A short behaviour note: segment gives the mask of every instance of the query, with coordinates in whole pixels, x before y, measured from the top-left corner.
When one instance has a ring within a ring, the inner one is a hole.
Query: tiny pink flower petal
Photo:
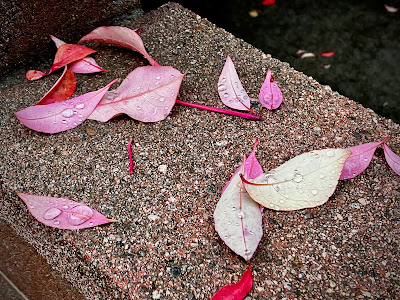
[[[331,57],[335,55],[335,52],[333,51],[330,51],[326,52],[321,52],[320,55],[324,57]]]
[[[385,9],[389,12],[392,13],[396,13],[398,10],[399,9],[385,4],[384,5]]]

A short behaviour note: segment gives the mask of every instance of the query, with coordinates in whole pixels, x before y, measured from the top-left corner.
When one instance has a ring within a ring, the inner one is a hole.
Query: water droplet
[[[368,161],[368,158],[364,158],[363,161],[366,162]]]
[[[34,205],[30,205],[30,208],[33,209],[36,207]]]
[[[142,88],[139,86],[138,85],[137,90],[140,90]]]
[[[55,225],[59,225],[61,223],[59,221],[55,221],[54,224]]]
[[[164,97],[160,97],[159,100],[160,102],[164,102],[165,100],[165,98]]]
[[[139,106],[136,107],[137,110],[141,110],[142,108]]]
[[[175,95],[175,93],[171,93],[171,97],[174,97]]]
[[[234,225],[238,226],[241,224],[237,223]]]
[[[236,88],[239,88],[239,84],[240,83],[236,82],[235,83]]]
[[[244,253],[246,256],[250,255],[250,251],[246,249],[244,252]]]
[[[228,93],[224,93],[224,97],[226,98],[230,95]]]
[[[64,204],[63,209],[68,209],[69,208],[66,204],[65,206]]]
[[[335,156],[335,151],[333,150],[329,150],[326,152],[326,156],[331,157]]]
[[[64,110],[61,112],[61,115],[67,118],[70,118],[73,114],[73,110],[69,108]]]
[[[311,190],[311,192],[313,195],[317,195],[318,194],[318,190],[314,189],[315,190]]]
[[[95,224],[93,222],[89,222],[89,225],[92,226]]]
[[[325,177],[325,175],[323,174],[321,174],[320,173],[319,178],[321,178],[321,179]]]
[[[226,82],[226,78],[223,78],[219,81],[222,83]]]
[[[280,190],[279,186],[274,186],[274,188],[276,191],[280,191]]]
[[[156,86],[160,84],[161,83],[157,81],[156,83],[155,81],[155,84]]]
[[[55,218],[61,214],[63,212],[60,209],[52,207],[52,208],[47,209],[43,215],[43,218],[47,220],[51,220]]]
[[[233,211],[236,211],[236,207],[234,205],[232,208]]]
[[[243,217],[245,216],[243,211],[242,211],[238,213],[238,217],[241,219],[245,218]]]
[[[62,120],[62,123],[65,124],[68,122],[66,120]]]
[[[253,231],[249,231],[250,236],[251,235],[254,235],[254,232]]]
[[[300,174],[295,174],[294,177],[293,181],[297,183],[301,182],[303,180],[303,176]]]
[[[68,215],[68,222],[73,225],[77,226],[82,224],[90,219],[93,215],[93,210],[90,208],[81,204],[70,209],[70,213]]]
[[[75,108],[79,109],[83,109],[85,105],[83,104],[85,103],[77,103],[75,106]]]
[[[227,90],[227,89],[226,85],[222,84],[218,86],[218,91],[223,91]]]
[[[301,194],[305,192],[302,190],[298,190],[298,194],[299,193]]]
[[[74,111],[73,114],[76,115],[77,113],[77,111]]]
[[[53,124],[57,124],[57,121],[54,121]]]
[[[74,122],[73,125],[75,126],[79,125],[78,124]]]
[[[83,118],[84,117],[81,113],[79,116],[79,118]]]
[[[160,80],[161,78],[162,77],[158,76],[154,78],[157,80]]]

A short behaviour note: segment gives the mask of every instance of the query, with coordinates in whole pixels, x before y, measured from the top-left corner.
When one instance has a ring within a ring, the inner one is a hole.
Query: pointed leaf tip
[[[252,289],[253,281],[251,273],[251,266],[250,264],[248,268],[243,274],[241,279],[237,283],[230,285],[225,286],[220,289],[211,299],[212,300],[243,300],[246,296],[251,290]]]
[[[383,144],[384,150],[385,158],[387,162],[392,169],[396,174],[400,175],[400,156],[396,155],[385,143]]]
[[[73,44],[63,44],[58,47],[58,48],[53,64],[49,72],[50,73],[68,64],[79,60],[97,51],[87,47]]]

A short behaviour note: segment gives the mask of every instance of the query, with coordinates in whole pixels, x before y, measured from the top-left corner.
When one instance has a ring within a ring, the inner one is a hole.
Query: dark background
[[[370,108],[379,114],[400,123],[400,82],[400,12],[388,13],[384,7],[384,3],[396,7],[400,7],[400,1],[389,1],[369,0],[361,1],[293,0],[289,1],[277,0],[275,5],[261,6],[261,0],[186,1],[182,0],[177,2],[256,47],[278,59],[287,62],[297,70],[313,77],[322,84],[331,86],[333,90]],[[168,1],[142,1],[143,8],[146,12]],[[300,48],[318,55],[314,58],[300,59],[296,52]],[[321,57],[319,52],[335,51],[334,57]],[[249,15],[250,10],[257,10],[259,16],[254,18]],[[330,65],[330,68],[322,68],[321,65]]]

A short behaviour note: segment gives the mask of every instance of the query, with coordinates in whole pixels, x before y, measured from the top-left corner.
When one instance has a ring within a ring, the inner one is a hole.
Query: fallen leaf
[[[389,165],[393,170],[393,171],[399,175],[400,175],[400,156],[398,156],[384,143],[383,145],[385,157],[387,162]]]
[[[350,179],[355,177],[364,171],[369,165],[375,151],[377,147],[385,142],[389,137],[386,137],[383,141],[377,142],[373,142],[347,148],[348,151],[349,149],[352,153],[352,155],[348,157],[344,165],[341,173],[340,180]]]
[[[42,78],[42,77],[47,75],[46,73],[36,70],[29,70],[28,72],[27,70],[26,77],[27,79],[32,81],[35,80]]]
[[[306,58],[313,58],[317,56],[313,53],[309,52],[306,52],[304,53],[299,57],[303,59]]]
[[[398,8],[397,8],[384,4],[385,9],[389,12],[392,13],[394,13],[398,11]]]
[[[211,299],[212,300],[243,300],[246,296],[251,290],[252,289],[253,281],[251,273],[251,266],[250,264],[248,268],[245,272],[240,280],[235,284],[225,286],[220,289]]]
[[[89,117],[89,119],[105,122],[117,115],[122,114],[126,114],[135,119],[144,122],[156,122],[164,119],[170,112],[175,103],[183,76],[179,71],[169,66],[145,66],[137,68],[130,73],[116,90],[111,91],[106,94]]]
[[[250,99],[243,87],[240,81],[234,65],[229,55],[228,55],[224,66],[219,78],[218,85],[218,92],[221,99],[224,104],[232,108],[239,110],[250,110]]]
[[[253,200],[261,204],[265,207],[275,210],[294,210],[314,207],[324,204],[334,192],[346,159],[351,155],[351,151],[344,149],[325,149],[313,151],[299,155],[273,170],[256,178],[250,182],[242,176],[242,181],[247,192]]]
[[[101,89],[61,102],[52,103],[44,105],[37,105],[29,107],[15,113],[20,122],[29,128],[40,132],[51,133],[55,133],[71,129],[81,124],[91,113],[112,84],[118,80],[116,79]]]
[[[103,26],[95,29],[91,32],[83,37],[78,41],[78,44],[87,41],[93,41],[107,43],[130,49],[136,51],[140,53],[148,60],[151,65],[156,66],[159,64],[147,53],[142,40],[138,34],[133,30],[129,28],[118,26]]]
[[[49,72],[49,74],[54,71],[71,63],[79,60],[95,52],[97,52],[96,51],[87,47],[78,45],[70,44],[62,44],[57,50],[53,64]]]
[[[57,102],[61,102],[67,99],[72,96],[72,95],[76,89],[76,84],[77,82],[73,71],[66,65],[64,71],[61,76],[53,86],[35,105],[43,105],[52,103]]]
[[[275,0],[263,0],[261,3],[261,5],[267,6],[265,5],[271,5],[275,4]]]
[[[320,55],[324,57],[330,57],[334,56],[335,52],[333,51],[330,51],[326,52],[321,52]]]
[[[274,80],[271,74],[271,70],[269,69],[268,69],[265,81],[261,87],[259,95],[259,100],[263,106],[271,110],[279,107],[283,100],[282,92]]]
[[[95,210],[84,204],[80,203],[64,198],[58,198],[34,195],[21,193],[17,193],[20,198],[24,201],[32,215],[40,222],[47,226],[54,227],[60,229],[67,229],[74,230],[92,227],[112,222],[117,222],[117,220],[109,219]]]
[[[329,69],[331,66],[331,64],[327,64],[325,65],[321,65],[321,68],[325,69]]]

